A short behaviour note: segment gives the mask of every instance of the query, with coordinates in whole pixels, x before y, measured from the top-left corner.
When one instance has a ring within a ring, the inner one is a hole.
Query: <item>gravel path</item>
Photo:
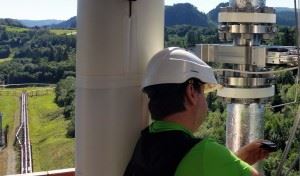
[[[0,175],[12,174],[16,174],[17,173],[16,169],[17,161],[17,153],[15,150],[14,145],[16,129],[18,128],[20,123],[19,116],[19,111],[15,113],[14,120],[14,126],[11,128],[10,128],[8,136],[8,142],[7,146],[4,150],[0,152]]]

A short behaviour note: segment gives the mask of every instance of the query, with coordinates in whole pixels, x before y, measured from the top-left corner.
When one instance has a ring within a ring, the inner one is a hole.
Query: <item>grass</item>
[[[31,97],[29,99],[29,112],[30,134],[32,147],[33,159],[33,167],[34,171],[45,171],[49,170],[67,168],[74,167],[74,146],[75,140],[66,137],[67,127],[70,122],[67,120],[65,120],[60,109],[54,102],[55,95],[53,91],[51,94],[45,96]]]
[[[5,59],[0,59],[0,64],[7,62],[12,60],[14,58],[3,58]]]
[[[11,32],[22,32],[27,31],[30,29],[26,28],[17,27],[9,26],[5,26],[6,31]]]
[[[11,51],[10,55],[6,58],[1,58],[0,60],[0,64],[8,62],[12,60],[13,60],[14,52],[15,54],[15,49],[11,49]]]
[[[49,93],[53,91],[54,89],[54,87],[30,87],[14,88],[4,88],[0,87],[0,96],[18,96],[23,92],[28,92],[28,95],[44,95]]]
[[[51,29],[50,32],[55,34],[58,35],[76,35],[77,31],[76,33],[76,30],[70,29]]]
[[[15,114],[19,108],[19,98],[14,96],[0,96],[0,112],[1,112],[3,116],[3,120],[2,124],[3,130],[7,124],[8,126],[10,131],[15,129],[12,129],[14,124],[14,118]]]

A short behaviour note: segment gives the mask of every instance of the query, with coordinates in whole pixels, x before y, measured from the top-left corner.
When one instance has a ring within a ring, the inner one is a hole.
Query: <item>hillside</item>
[[[210,23],[217,24],[218,15],[220,8],[228,6],[229,3],[221,3],[215,8],[210,11],[206,14],[199,11],[196,7],[189,3],[179,3],[172,6],[165,6],[165,24],[168,28],[169,26],[182,25],[190,25],[195,26],[208,27]],[[277,24],[284,26],[291,26],[295,25],[294,10],[290,8],[280,7],[276,7],[277,19]],[[50,25],[49,27],[54,28],[65,28],[67,29],[72,28],[72,29],[76,28],[77,23],[76,22],[76,17],[73,17],[68,20],[54,25]]]
[[[165,25],[167,26],[182,25],[189,25],[207,27],[208,25],[208,20],[207,15],[201,12],[199,12],[197,8],[189,3],[180,3],[172,6],[166,6],[165,9]],[[51,28],[67,28],[67,29],[71,28],[75,29],[77,24],[76,21],[76,17],[73,17],[68,20],[54,25],[48,26]]]
[[[181,4],[176,4],[172,6],[166,6],[165,9],[165,25],[168,26],[180,25],[184,24],[196,26],[200,26],[207,27],[208,25],[208,20],[206,14],[203,13],[198,11],[198,9],[194,6],[188,3],[179,3]]]
[[[277,10],[276,8],[277,20],[277,24],[285,26],[295,26],[295,14],[293,10]]]
[[[63,20],[59,20],[51,19],[49,20],[19,20],[24,26],[29,27],[33,27],[37,26],[39,27],[53,25],[58,24],[62,22],[63,22]]]
[[[49,26],[52,28],[62,28],[71,29],[69,28],[73,29],[76,28],[77,24],[76,20],[76,16],[75,16],[71,18],[66,21],[64,21],[60,23],[52,25]]]
[[[61,79],[71,75],[75,75],[75,56],[76,36],[67,34],[74,32],[75,31],[52,31],[44,29],[31,29],[20,31],[24,28],[10,28],[6,27],[0,27],[0,59],[10,60],[9,62],[1,63],[0,66],[0,80],[10,84],[19,83],[39,82],[40,83],[56,83]]]
[[[20,21],[13,19],[6,18],[4,19],[0,19],[0,25],[5,25],[15,27],[25,27]]]
[[[229,6],[229,3],[220,3],[217,7],[208,12],[207,15],[209,19],[210,20],[215,23],[217,23],[218,19],[218,13],[220,12],[220,8]]]

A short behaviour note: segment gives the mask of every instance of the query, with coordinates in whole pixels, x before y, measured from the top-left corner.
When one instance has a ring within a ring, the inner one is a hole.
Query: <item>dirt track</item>
[[[19,111],[18,110],[15,114],[14,119],[14,126],[9,128],[8,140],[8,144],[6,148],[2,151],[0,153],[0,175],[12,174],[16,174],[17,173],[16,169],[17,159],[17,154],[14,148],[15,134],[16,130],[18,127],[20,123],[19,115]]]

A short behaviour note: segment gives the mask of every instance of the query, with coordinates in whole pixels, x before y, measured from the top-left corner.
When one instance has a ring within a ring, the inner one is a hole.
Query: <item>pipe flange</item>
[[[255,99],[266,98],[274,96],[275,92],[275,87],[273,86],[265,88],[233,88],[223,87],[223,88],[218,90],[217,93],[218,96],[226,98],[245,99]]]
[[[243,12],[256,13],[254,12],[259,13],[276,13],[275,9],[272,7],[262,7],[256,8],[254,7],[240,8],[229,7],[231,6],[227,7],[224,7],[220,9],[220,12]]]
[[[259,34],[274,34],[276,30],[276,27],[272,25],[265,25],[247,24],[233,24],[231,25],[220,25],[219,30],[223,32],[228,32],[233,34],[236,33],[242,33]],[[224,27],[225,26],[227,27]]]
[[[271,81],[269,78],[251,78],[233,77],[229,77],[225,79],[227,80],[226,81],[225,86],[233,87],[246,88],[255,88],[270,87]]]
[[[276,14],[272,13],[257,13],[239,12],[220,12],[219,15],[219,23],[260,23],[275,24],[276,22]]]

